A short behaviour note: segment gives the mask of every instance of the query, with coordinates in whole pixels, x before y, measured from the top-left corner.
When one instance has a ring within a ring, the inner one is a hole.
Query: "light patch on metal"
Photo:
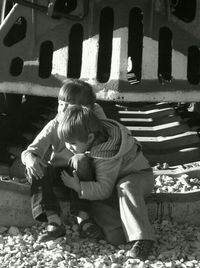
[[[187,78],[187,56],[182,53],[173,49],[172,52],[172,75],[174,79],[186,80]]]
[[[104,89],[99,91],[96,93],[97,97],[97,98],[102,99],[112,100],[119,99],[119,97],[120,97],[118,92],[114,90],[106,90],[104,87]]]
[[[59,49],[55,51],[54,50],[53,57],[53,62],[52,71],[52,75],[59,75],[66,76],[67,74],[67,60],[65,59],[68,59],[68,47],[64,47],[64,48]]]
[[[4,83],[0,83],[0,92],[12,93],[21,94],[34,95],[39,96],[52,97],[56,97],[58,96],[59,88],[57,87],[43,86],[39,84],[30,83],[24,82],[2,82]]]
[[[38,60],[34,60],[32,61],[24,61],[24,66],[38,66],[39,65],[39,61]]]
[[[142,66],[142,79],[157,79],[158,57],[158,41],[156,41],[151,38],[144,36],[143,41],[143,47]]]

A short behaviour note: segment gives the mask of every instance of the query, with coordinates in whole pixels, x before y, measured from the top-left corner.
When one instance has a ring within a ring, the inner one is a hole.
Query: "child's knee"
[[[120,180],[117,185],[117,189],[120,190],[126,190],[132,188],[132,182],[130,181],[124,180]]]
[[[94,169],[92,163],[92,159],[88,157],[84,154],[80,153],[82,154],[77,154],[71,157],[70,161],[69,163],[71,167],[75,170],[76,170],[77,174],[81,181],[82,180],[94,180]]]
[[[137,195],[142,192],[141,191],[141,190],[139,185],[133,181],[125,180],[125,182],[124,180],[120,181],[117,185],[118,194],[120,195],[120,196],[125,194],[126,195],[132,194],[130,195],[134,196]]]

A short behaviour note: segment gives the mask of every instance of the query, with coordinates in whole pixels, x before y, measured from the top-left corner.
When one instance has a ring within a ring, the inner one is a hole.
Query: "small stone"
[[[111,268],[120,268],[121,266],[117,263],[112,263],[111,266]]]
[[[72,230],[76,232],[79,230],[79,226],[76,224],[75,223],[72,227]]]
[[[47,248],[51,250],[52,249],[56,248],[57,246],[57,242],[58,244],[61,239],[62,241],[62,238],[59,238],[53,241],[50,241],[46,242]]]
[[[95,267],[93,263],[89,262],[85,262],[87,263],[84,263],[83,268],[94,268]]]
[[[146,268],[148,266],[144,263],[146,262],[141,261],[138,265],[137,267],[140,268]]]
[[[112,263],[115,263],[116,261],[116,256],[115,258],[114,254],[110,255],[109,256],[109,257]]]
[[[71,247],[69,245],[65,245],[65,249],[67,252],[71,252]]]
[[[104,240],[99,240],[99,243],[103,245],[106,245],[108,243]]]
[[[117,252],[117,256],[118,258],[123,256],[125,252],[126,251],[122,249]]]
[[[11,226],[8,231],[9,235],[16,236],[19,234],[20,234],[20,232],[18,228],[13,226]]]

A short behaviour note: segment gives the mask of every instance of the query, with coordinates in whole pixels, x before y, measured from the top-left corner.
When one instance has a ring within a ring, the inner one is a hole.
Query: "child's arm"
[[[80,181],[80,187],[81,189],[80,194],[80,198],[84,199],[93,200],[103,200],[109,198],[112,193],[113,190],[119,175],[119,171],[121,166],[122,158],[117,158],[119,159],[105,160],[94,160],[95,163],[96,177],[94,181]]]
[[[119,159],[103,160],[94,160],[96,175],[96,181],[80,181],[81,190],[80,197],[81,198],[91,200],[101,200],[109,198],[114,188],[116,182],[118,178],[119,172],[121,166],[122,158],[117,158]]]
[[[36,179],[41,179],[43,176],[43,167],[46,167],[47,164],[43,160],[31,153],[26,157],[26,171],[28,178],[32,178],[33,175]]]
[[[32,154],[33,154],[41,158],[42,159],[50,146],[51,144],[52,146],[52,137],[54,134],[55,128],[55,124],[54,120],[51,120],[42,130],[36,137],[34,140],[28,147],[25,151],[23,151],[21,156],[22,160],[23,163],[26,164],[26,159],[27,155]]]
[[[56,128],[56,122],[55,120],[51,120],[42,130],[28,147],[26,150],[22,152],[21,156],[22,162],[26,167],[27,168],[27,172],[31,174],[36,176],[41,177],[43,173],[41,167],[45,165],[43,158],[48,149],[52,144],[55,137],[53,136],[57,135]]]

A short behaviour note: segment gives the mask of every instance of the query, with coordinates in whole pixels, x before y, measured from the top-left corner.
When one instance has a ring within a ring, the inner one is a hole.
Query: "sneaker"
[[[133,245],[131,249],[130,249],[128,253],[128,257],[142,260],[146,260],[150,254],[152,250],[154,242],[153,240],[137,240]]]
[[[59,225],[56,223],[52,223],[48,224],[47,228],[47,232],[38,237],[38,242],[42,243],[43,242],[47,242],[53,240],[55,240],[60,237],[65,236],[66,232],[65,226],[63,224]]]

